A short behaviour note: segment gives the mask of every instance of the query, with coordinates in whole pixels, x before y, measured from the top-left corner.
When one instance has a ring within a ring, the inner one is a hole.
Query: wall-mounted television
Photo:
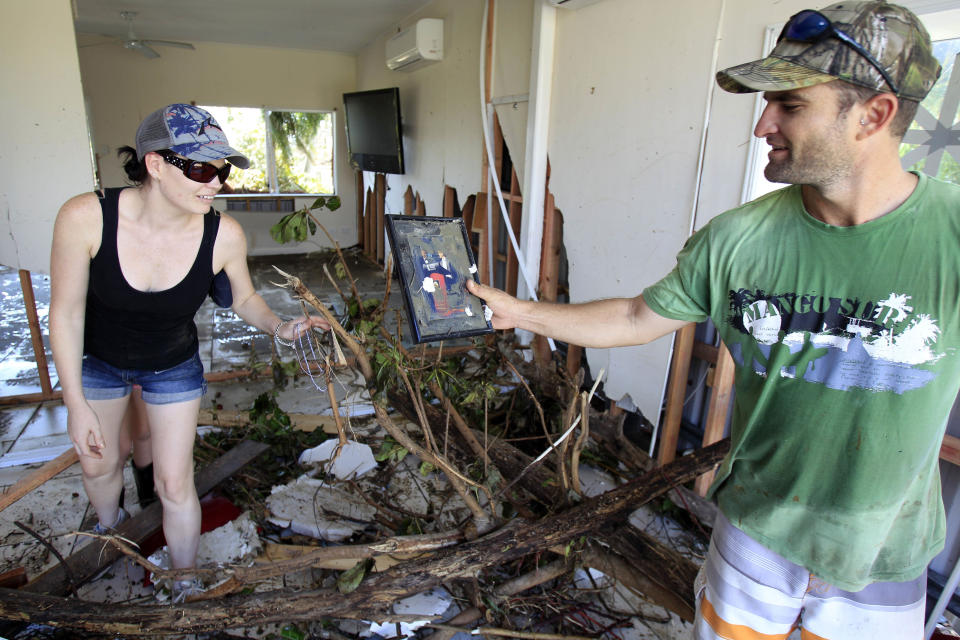
[[[357,170],[395,174],[404,174],[404,166],[399,89],[394,87],[382,89],[348,93],[343,94],[347,143],[350,164]]]

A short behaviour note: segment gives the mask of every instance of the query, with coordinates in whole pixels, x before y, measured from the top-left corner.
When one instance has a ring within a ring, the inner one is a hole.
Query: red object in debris
[[[210,531],[236,519],[242,513],[240,509],[224,496],[212,492],[200,498],[201,514],[201,534]],[[162,528],[142,542],[140,553],[145,556],[150,555],[166,544]]]
[[[209,493],[201,499],[202,520],[201,523],[201,533],[205,533],[234,520],[241,515],[242,511],[227,498],[219,494]]]

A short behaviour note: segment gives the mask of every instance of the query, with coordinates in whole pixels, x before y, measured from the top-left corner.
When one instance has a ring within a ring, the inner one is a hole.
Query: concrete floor
[[[57,561],[16,523],[21,522],[51,540],[60,553],[69,553],[79,541],[69,533],[79,529],[89,506],[81,482],[77,463],[0,512],[0,573],[23,565],[31,578]],[[0,408],[0,490],[4,490],[30,472],[70,448],[65,408],[59,401],[39,404]],[[41,392],[40,379],[34,357],[18,271],[0,267],[0,311],[3,315],[0,339],[0,396],[12,396]],[[221,309],[208,299],[196,315],[200,344],[200,353],[206,372],[221,372],[246,368],[255,363],[270,363],[273,338],[247,325],[229,309]],[[254,285],[270,306],[281,316],[292,317],[301,313],[301,306],[287,291],[271,284],[282,280],[271,265],[297,276],[330,308],[342,312],[344,305],[322,271],[325,262],[333,273],[334,253],[252,258],[250,262]],[[210,383],[202,407],[218,406],[225,410],[249,410],[258,394],[274,388],[271,378]],[[318,414],[330,412],[326,394],[317,390],[309,378],[302,375],[278,393],[277,401],[285,411]],[[381,269],[347,251],[348,262],[362,296],[382,297],[385,280]],[[350,374],[340,374],[337,393],[343,414],[357,416],[370,412],[363,384]],[[50,376],[56,389],[57,379],[49,349],[47,320],[49,301],[49,277],[35,274],[32,278],[37,310],[46,347]],[[129,467],[126,472],[127,496],[136,495]],[[294,351],[285,348],[279,353],[282,360],[294,359]],[[138,509],[133,498],[126,501],[132,512]],[[390,307],[400,306],[400,299],[394,294]]]

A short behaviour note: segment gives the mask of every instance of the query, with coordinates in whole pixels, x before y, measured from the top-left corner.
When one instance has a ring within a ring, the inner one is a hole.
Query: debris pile
[[[583,385],[584,371],[570,377],[560,361],[533,362],[504,337],[430,347],[405,345],[398,320],[387,329],[389,282],[381,300],[361,300],[343,257],[339,265],[348,286],[335,285],[349,314],[338,317],[294,275],[282,273],[285,288],[331,324],[331,332],[313,343],[306,373],[329,397],[333,415],[320,430],[301,431],[269,396],[259,398],[239,429],[224,427],[197,441],[198,478],[247,443],[241,437],[271,445],[224,475],[219,489],[245,511],[223,531],[204,534],[200,571],[208,591],[181,605],[138,602],[102,608],[98,602],[66,598],[67,589],[0,589],[0,619],[32,621],[72,630],[129,636],[233,630],[251,637],[282,628],[301,637],[428,637],[444,640],[461,631],[517,637],[520,633],[619,638],[682,637],[693,614],[692,586],[697,564],[690,555],[703,552],[705,530],[672,530],[672,538],[684,538],[685,554],[649,532],[664,523],[659,513],[636,514],[645,503],[689,505],[697,499],[682,486],[719,463],[727,447],[725,440],[658,469],[623,432],[624,415],[615,415],[596,397],[597,383]],[[374,413],[367,421],[340,414],[334,377],[358,371]],[[143,558],[129,541],[106,539],[105,544],[152,572],[157,582],[177,575],[164,569],[162,554]],[[159,523],[159,511],[147,509],[132,520]],[[119,533],[140,534],[135,521]]]

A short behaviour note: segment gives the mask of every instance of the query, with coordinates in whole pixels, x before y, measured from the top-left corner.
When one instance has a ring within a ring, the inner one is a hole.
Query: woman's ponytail
[[[137,151],[133,147],[125,146],[118,149],[118,156],[122,161],[124,170],[129,180],[135,184],[143,184],[146,180],[148,176],[147,168],[144,160],[138,158]]]

